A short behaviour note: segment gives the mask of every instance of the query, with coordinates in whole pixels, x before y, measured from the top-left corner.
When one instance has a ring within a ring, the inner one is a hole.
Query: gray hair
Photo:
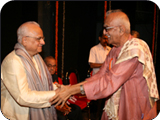
[[[34,21],[31,21],[23,23],[18,29],[17,31],[17,35],[18,39],[17,40],[20,44],[22,41],[23,36],[24,37],[27,32],[27,26],[24,24],[32,24],[36,25],[40,27],[40,25],[36,22]]]
[[[114,10],[110,10],[106,12],[106,18],[109,14],[117,12],[122,12],[122,10],[121,9],[118,9]]]

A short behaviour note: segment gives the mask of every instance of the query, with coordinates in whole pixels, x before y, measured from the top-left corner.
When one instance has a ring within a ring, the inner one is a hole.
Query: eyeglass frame
[[[48,67],[51,68],[53,67],[54,68],[57,66],[55,65],[47,64]]]
[[[103,31],[105,29],[106,32],[108,32],[108,30],[114,28],[118,26],[110,26],[112,27],[106,26],[108,27],[103,27]]]
[[[40,38],[29,36],[24,36],[27,37],[33,38],[39,41],[42,39],[45,40],[45,37],[38,37]]]

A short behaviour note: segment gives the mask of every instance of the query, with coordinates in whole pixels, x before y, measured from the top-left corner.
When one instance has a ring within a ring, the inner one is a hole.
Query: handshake
[[[56,94],[48,101],[52,104],[50,105],[56,104],[54,105],[55,107],[61,104],[61,108],[65,105],[66,101],[70,98],[71,101],[75,101],[76,99],[74,97],[70,97],[70,96],[80,93],[82,93],[82,89],[80,89],[80,86],[83,87],[82,85],[88,81],[84,81],[82,82],[77,84],[71,85],[61,85],[57,83],[54,84],[57,86],[57,89],[55,90]],[[84,93],[84,90],[83,91]]]
[[[56,109],[62,112],[63,112],[64,115],[70,114],[68,113],[71,112],[71,107],[67,106],[71,104],[69,103],[68,99],[73,102],[75,102],[77,100],[73,95],[72,97],[70,93],[69,95],[69,90],[68,92],[70,85],[66,85],[65,87],[65,85],[61,85],[57,83],[53,83],[57,86],[54,86],[56,93],[56,95],[52,98],[50,99],[50,103],[53,104],[57,103],[55,104],[57,105],[54,105]]]

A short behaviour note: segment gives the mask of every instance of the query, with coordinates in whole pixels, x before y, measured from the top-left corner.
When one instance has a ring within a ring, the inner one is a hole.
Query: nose
[[[104,28],[103,30],[103,34],[106,35],[108,33]]]
[[[44,39],[41,39],[40,41],[41,45],[45,45],[45,43]]]
[[[108,31],[104,29],[103,32],[103,34],[107,36],[109,39],[110,35],[108,33]]]

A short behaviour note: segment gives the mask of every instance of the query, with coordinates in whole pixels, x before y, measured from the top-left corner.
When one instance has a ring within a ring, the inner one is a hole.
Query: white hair
[[[17,40],[20,44],[22,41],[23,36],[24,37],[27,32],[27,26],[24,24],[32,24],[36,25],[40,27],[40,26],[37,22],[33,21],[29,21],[24,23],[18,28],[17,33],[18,40],[17,38]]]
[[[109,14],[117,12],[122,12],[122,10],[121,9],[118,9],[114,10],[110,10],[106,12],[106,18]]]

